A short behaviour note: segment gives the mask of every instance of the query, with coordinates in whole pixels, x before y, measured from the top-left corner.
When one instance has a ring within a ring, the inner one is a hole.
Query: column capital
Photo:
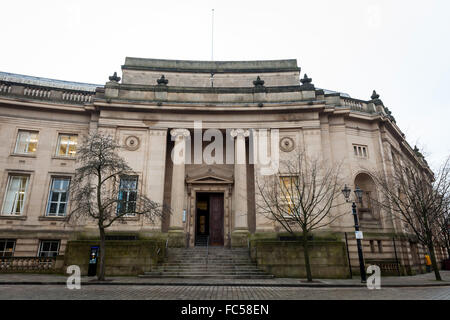
[[[172,129],[170,132],[170,134],[171,136],[177,138],[175,139],[189,137],[190,135],[190,131],[186,129],[176,128],[178,129]]]
[[[250,134],[249,130],[245,129],[235,129],[231,130],[230,134],[233,138],[237,137],[239,138],[244,137],[244,138],[249,136]]]

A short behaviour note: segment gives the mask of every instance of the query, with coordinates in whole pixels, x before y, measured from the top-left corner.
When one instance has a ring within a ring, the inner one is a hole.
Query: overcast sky
[[[1,2],[0,71],[74,81],[103,84],[114,71],[119,72],[126,56],[149,58],[211,60],[211,9],[215,8],[214,31],[214,60],[259,60],[295,58],[317,87],[344,92],[356,98],[368,100],[374,88],[384,103],[392,112],[410,144],[424,148],[429,163],[435,168],[450,152],[450,109],[449,105],[450,67],[450,1],[377,1],[373,0],[337,1],[284,0],[258,1],[175,1],[171,0],[147,1],[128,0],[124,1],[49,1],[31,1],[16,0]]]

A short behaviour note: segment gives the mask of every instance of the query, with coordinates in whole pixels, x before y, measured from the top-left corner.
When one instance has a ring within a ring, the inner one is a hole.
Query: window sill
[[[52,159],[57,160],[76,160],[77,157],[75,156],[76,157],[72,156],[52,156]]]
[[[60,216],[62,217],[56,216],[39,216],[38,220],[41,221],[65,221],[67,217],[65,216]]]
[[[140,219],[139,215],[135,215],[137,216],[125,216],[121,217],[122,220],[127,221],[139,221]]]
[[[0,215],[0,220],[26,220],[27,218],[26,216],[20,215],[17,216],[13,215]]]
[[[17,153],[13,153],[9,155],[12,157],[18,157],[33,158],[37,158],[36,154],[23,154]]]

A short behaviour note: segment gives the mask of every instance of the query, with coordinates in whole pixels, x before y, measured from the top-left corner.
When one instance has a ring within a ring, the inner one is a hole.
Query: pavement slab
[[[276,287],[319,287],[327,288],[335,287],[339,288],[366,287],[366,285],[361,283],[360,278],[346,279],[315,279],[312,283],[308,282],[304,279],[282,278],[264,279],[194,279],[172,278],[143,278],[131,276],[127,277],[107,277],[108,281],[102,282],[98,282],[95,277],[84,277],[80,278],[83,285],[109,285],[124,286],[128,285],[145,286],[153,285],[154,286],[235,286]],[[435,281],[433,272],[414,276],[394,277],[381,277],[381,286],[386,287],[450,287],[450,271],[441,271],[442,281]],[[38,274],[0,273],[0,285],[65,285],[68,277],[64,275]]]

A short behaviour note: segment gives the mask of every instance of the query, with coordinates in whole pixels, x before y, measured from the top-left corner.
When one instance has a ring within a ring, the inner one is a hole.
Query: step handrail
[[[206,251],[206,270],[208,270],[208,260],[209,256],[208,258],[209,254],[209,235],[207,236]]]
[[[168,246],[169,238],[166,239],[165,248],[165,257],[169,256],[168,255]]]

